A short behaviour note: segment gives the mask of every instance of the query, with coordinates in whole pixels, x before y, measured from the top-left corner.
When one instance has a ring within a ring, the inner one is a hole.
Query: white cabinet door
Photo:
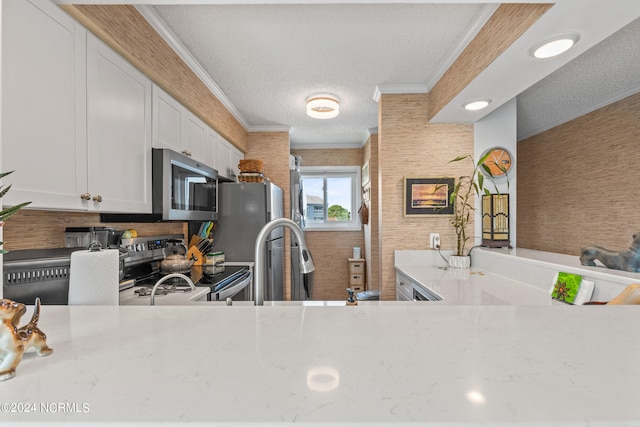
[[[208,166],[211,166],[206,162],[205,149],[206,138],[208,127],[205,123],[190,112],[187,115],[185,122],[186,124],[185,135],[182,153],[195,160],[204,163]]]
[[[239,174],[238,162],[244,158],[244,154],[225,139],[219,135],[216,153],[216,157],[217,169],[220,176],[236,182]]]
[[[154,84],[152,101],[153,107],[152,117],[153,139],[152,145],[156,148],[167,148],[208,165],[205,149],[208,126],[201,120],[187,109],[170,95]]]
[[[150,213],[152,209],[151,196],[151,81],[122,57],[90,33],[87,39],[87,88],[88,180],[87,191],[93,197],[88,203],[88,209],[106,212]]]
[[[30,208],[82,209],[81,194],[86,183],[85,114],[85,30],[54,3],[40,1],[5,1],[2,5],[2,140],[2,171],[17,171],[5,180],[5,184],[12,184],[11,191],[3,197],[2,203],[8,206],[31,200]]]
[[[218,143],[216,152],[217,156],[216,160],[217,162],[217,169],[220,176],[226,178],[230,178],[231,170],[230,166],[231,158],[231,145],[227,141],[220,137]]]
[[[237,182],[240,171],[238,165],[240,160],[244,158],[244,154],[236,148],[232,146],[231,149],[231,161],[230,159],[231,174],[230,178]]]
[[[152,125],[153,129],[152,134],[154,148],[167,148],[177,152],[182,151],[183,128],[184,107],[172,97],[156,85],[154,83],[153,88]]]
[[[207,128],[207,132],[205,144],[205,158],[204,163],[217,170],[218,170],[217,151],[219,141],[220,137],[217,132],[210,128]]]

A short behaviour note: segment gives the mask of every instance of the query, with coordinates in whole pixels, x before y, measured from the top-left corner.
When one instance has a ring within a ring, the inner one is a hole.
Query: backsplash
[[[23,209],[7,221],[3,227],[3,248],[7,250],[35,249],[44,248],[60,248],[65,247],[64,231],[68,227],[101,226],[112,226],[119,230],[128,229],[135,229],[139,236],[145,236],[171,234],[179,234],[186,235],[188,231],[187,223],[179,222],[139,223],[100,223],[100,213],[47,211]]]

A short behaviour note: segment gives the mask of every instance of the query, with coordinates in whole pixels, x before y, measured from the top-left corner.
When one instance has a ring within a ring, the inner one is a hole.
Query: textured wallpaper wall
[[[569,254],[579,255],[581,246],[595,244],[617,250],[627,249],[632,241],[632,234],[640,230],[640,172],[638,165],[640,141],[640,94],[636,94],[518,143],[517,175],[518,185],[517,238],[519,247]]]

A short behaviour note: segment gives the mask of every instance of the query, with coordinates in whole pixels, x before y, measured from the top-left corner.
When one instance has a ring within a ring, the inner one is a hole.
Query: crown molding
[[[152,6],[144,5],[134,5],[138,11],[189,67],[202,81],[223,105],[245,129],[249,129],[250,125],[206,71],[182,43],[175,34],[155,11]]]
[[[424,84],[404,84],[388,85],[376,85],[374,92],[373,99],[375,102],[379,102],[381,95],[386,94],[412,94],[427,93],[429,88]]]

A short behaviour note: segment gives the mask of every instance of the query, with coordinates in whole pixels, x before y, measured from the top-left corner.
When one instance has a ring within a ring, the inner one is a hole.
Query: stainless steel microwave
[[[209,167],[186,156],[167,149],[154,149],[152,155],[152,197],[154,215],[161,215],[161,220],[196,221],[209,221],[217,219],[218,205],[218,174],[216,170]]]
[[[102,222],[147,222],[170,221],[212,221],[217,219],[218,211],[218,174],[216,170],[181,154],[168,149],[158,149],[152,148],[152,214],[105,213],[100,215]]]

